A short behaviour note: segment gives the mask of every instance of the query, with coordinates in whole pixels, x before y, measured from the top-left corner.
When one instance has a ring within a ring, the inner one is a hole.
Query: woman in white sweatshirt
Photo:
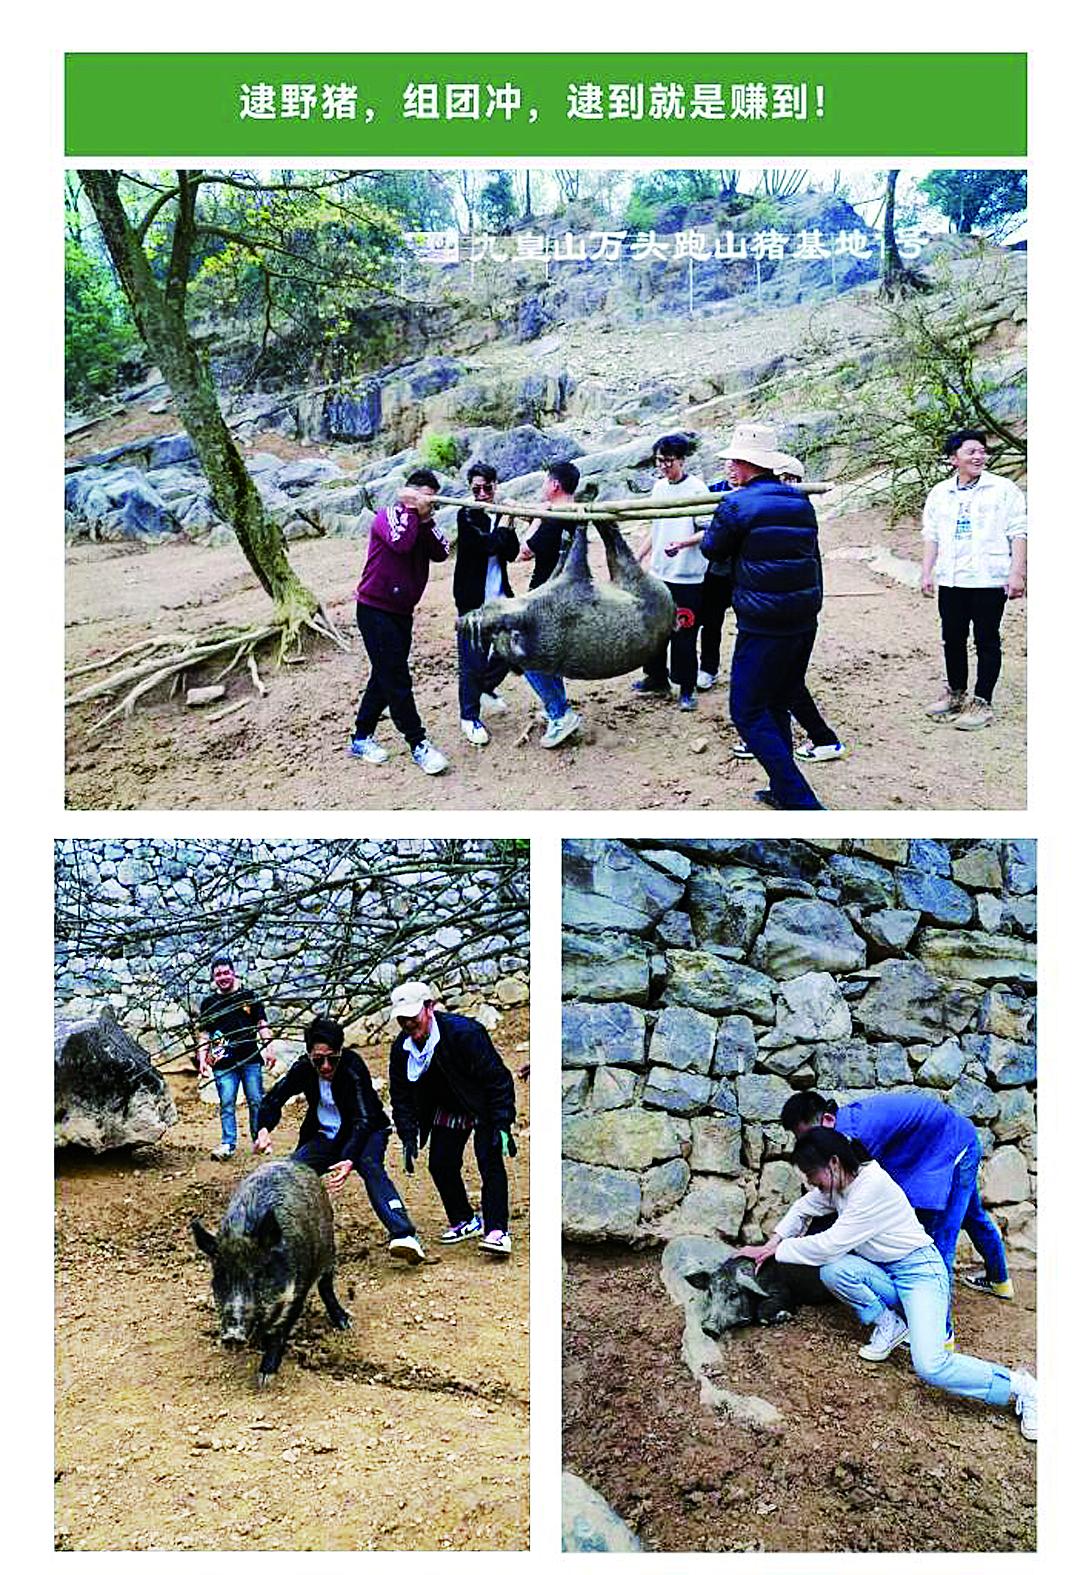
[[[830,1128],[816,1127],[803,1134],[791,1157],[811,1186],[791,1207],[766,1243],[738,1251],[759,1264],[773,1254],[778,1261],[819,1266],[821,1281],[833,1296],[852,1307],[864,1327],[873,1327],[869,1343],[858,1352],[867,1361],[883,1361],[902,1342],[909,1341],[914,1370],[923,1381],[950,1392],[1001,1407],[1013,1402],[1025,1438],[1037,1438],[1037,1383],[1030,1373],[959,1354],[946,1348],[946,1314],[949,1294],[948,1275],[941,1255],[920,1224],[903,1191],[858,1142]],[[827,1230],[811,1236],[802,1234],[811,1218],[835,1212],[837,1219]]]
[[[702,534],[702,522],[693,516],[670,513],[669,517],[655,520],[636,555],[641,563],[649,557],[649,570],[668,585],[677,609],[677,625],[668,645],[669,671],[665,649],[654,663],[646,665],[643,678],[632,684],[637,693],[649,696],[669,696],[671,678],[678,687],[681,710],[696,710],[697,644],[706,562],[696,544]],[[650,493],[650,501],[677,504],[707,495],[705,482],[686,473],[685,461],[697,445],[682,432],[659,437],[653,448],[659,475]]]

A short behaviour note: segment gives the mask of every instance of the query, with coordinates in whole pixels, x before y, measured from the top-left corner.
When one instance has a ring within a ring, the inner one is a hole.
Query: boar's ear
[[[736,1275],[736,1283],[745,1289],[761,1298],[769,1297],[770,1293],[758,1283],[756,1276],[750,1271],[739,1269]]]
[[[254,1240],[258,1246],[264,1250],[271,1250],[280,1244],[283,1239],[282,1230],[274,1210],[270,1207],[260,1219],[253,1233]]]
[[[691,1272],[685,1276],[687,1282],[695,1288],[701,1290],[705,1290],[709,1287],[711,1279],[710,1273],[705,1270]]]
[[[218,1244],[216,1236],[207,1230],[199,1218],[194,1217],[191,1221],[191,1228],[196,1244],[202,1253],[212,1259],[216,1256]]]

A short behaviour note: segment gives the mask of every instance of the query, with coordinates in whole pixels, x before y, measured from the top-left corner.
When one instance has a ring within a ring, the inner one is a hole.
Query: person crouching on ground
[[[766,1242],[737,1252],[759,1265],[771,1255],[781,1262],[818,1266],[822,1282],[832,1295],[852,1308],[871,1338],[858,1352],[866,1362],[882,1362],[901,1344],[908,1341],[915,1373],[925,1382],[956,1395],[1004,1408],[1012,1402],[1025,1439],[1037,1438],[1037,1384],[1031,1373],[954,1352],[946,1347],[946,1312],[949,1295],[948,1274],[940,1253],[921,1225],[903,1191],[857,1141],[831,1129],[815,1128],[799,1139],[791,1157],[811,1188],[793,1204]],[[815,1235],[801,1235],[808,1220],[831,1211],[838,1217],[828,1229]]]
[[[924,505],[922,528],[924,542],[921,588],[925,596],[937,595],[946,673],[946,691],[924,714],[936,722],[950,721],[958,730],[975,730],[993,723],[992,699],[1001,669],[1000,625],[1007,601],[1025,596],[1027,567],[1027,518],[1024,494],[1012,481],[986,473],[987,455],[983,431],[962,430],[951,433],[942,448],[954,474],[931,490]],[[973,629],[978,660],[973,696],[968,697],[968,634]]]
[[[253,1148],[259,1154],[271,1149],[271,1133],[279,1123],[286,1100],[299,1093],[306,1097],[307,1108],[291,1158],[323,1176],[329,1195],[336,1197],[353,1171],[360,1177],[375,1215],[388,1234],[390,1255],[414,1265],[424,1261],[425,1255],[406,1207],[383,1165],[391,1124],[360,1054],[344,1048],[344,1029],[333,1020],[317,1017],[304,1030],[305,1055],[299,1057],[263,1099]]]
[[[431,563],[447,559],[449,544],[433,522],[434,498],[439,491],[439,480],[429,469],[411,471],[394,506],[377,511],[370,530],[366,560],[356,593],[357,621],[371,667],[348,748],[349,753],[374,765],[387,761],[388,753],[373,735],[385,708],[410,748],[413,761],[427,774],[438,774],[447,769],[448,759],[429,741],[414,700],[409,662],[414,610],[426,588]]]
[[[582,717],[569,706],[563,678],[558,675],[526,670],[524,677],[544,707],[547,724],[541,743],[544,748],[554,748],[579,732],[582,726]],[[518,553],[519,561],[534,560],[534,565],[528,589],[533,590],[546,583],[558,569],[564,548],[570,542],[570,527],[565,522],[547,518],[539,519],[535,530]],[[581,479],[579,469],[568,461],[559,461],[548,467],[542,489],[542,501],[551,508],[560,508],[572,504]]]
[[[476,506],[459,508],[457,519],[457,540],[453,586],[456,609],[459,617],[480,607],[485,601],[512,596],[506,565],[518,556],[519,544],[516,531],[499,516],[487,514],[487,505],[494,501],[498,471],[490,465],[479,461],[469,468],[467,479]],[[506,704],[495,692],[510,670],[507,662],[489,647],[482,651],[468,634],[459,631],[457,637],[461,730],[472,745],[483,746],[489,742],[489,734],[481,719],[482,708],[497,714],[507,709]]]
[[[508,1185],[504,1158],[517,1152],[511,1129],[515,1114],[514,1081],[482,1025],[469,1017],[436,1011],[433,989],[424,981],[406,981],[391,993],[391,1022],[400,1029],[390,1052],[390,1094],[394,1123],[402,1143],[406,1171],[411,1173],[421,1148],[429,1144],[429,1170],[450,1223],[439,1239],[441,1245],[453,1245],[478,1236],[480,1248],[498,1256],[510,1256]],[[471,1207],[462,1175],[463,1154],[471,1132],[482,1185],[480,1214]]]
[[[640,564],[649,559],[649,568],[670,590],[677,612],[677,626],[668,643],[669,674],[666,650],[644,668],[644,676],[632,684],[633,691],[644,696],[670,696],[670,676],[679,689],[679,709],[692,712],[697,706],[697,632],[700,619],[706,563],[698,548],[704,530],[693,515],[671,516],[654,520],[636,555]],[[659,475],[650,493],[650,501],[672,504],[703,497],[707,490],[703,480],[687,473],[685,462],[698,446],[685,433],[672,433],[657,439],[653,452]]]
[[[738,623],[730,677],[729,714],[742,739],[768,774],[770,787],[755,794],[757,801],[777,809],[794,810],[823,808],[794,762],[790,708],[805,680],[823,599],[815,512],[806,494],[776,478],[787,457],[774,448],[775,433],[769,426],[739,425],[722,457],[728,461],[727,477],[731,484],[703,536],[700,549],[708,560],[734,563],[733,605]]]

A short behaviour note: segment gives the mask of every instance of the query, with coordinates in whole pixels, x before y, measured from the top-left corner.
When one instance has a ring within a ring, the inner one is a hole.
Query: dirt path
[[[583,742],[547,753],[539,747],[541,724],[528,685],[513,675],[502,688],[511,710],[491,723],[492,744],[480,751],[459,733],[450,564],[440,566],[416,615],[413,660],[417,701],[431,737],[451,758],[451,770],[441,778],[424,778],[387,720],[377,735],[392,751],[388,764],[376,768],[344,756],[365,667],[351,601],[363,551],[359,541],[321,540],[296,544],[291,558],[353,641],[351,653],[321,650],[304,664],[267,673],[270,693],[260,699],[245,672],[231,674],[226,706],[245,699],[245,707],[220,721],[163,697],[142,703],[132,720],[91,734],[94,707],[67,713],[67,805],[74,809],[362,809],[749,808],[765,777],[755,764],[733,761],[724,686],[701,696],[697,714],[631,696],[629,676],[604,682],[571,682],[568,692],[586,721]],[[880,518],[860,514],[827,521],[822,528],[827,600],[810,672],[810,686],[826,716],[852,750],[848,759],[811,768],[814,787],[830,809],[1014,809],[1025,805],[1026,633],[1024,603],[1011,605],[1004,623],[1005,666],[997,698],[998,724],[977,734],[960,733],[926,723],[920,713],[941,687],[940,641],[934,604],[854,556],[876,544],[914,558],[918,546],[908,529],[891,535]],[[143,551],[81,544],[67,555],[67,662],[76,666],[154,633],[264,617],[265,601],[238,551],[179,544]],[[723,657],[729,659],[733,615],[728,615]],[[518,565],[518,585],[530,566]]]
[[[564,1293],[564,1464],[595,1486],[639,1534],[647,1551],[1032,1551],[1035,1546],[1035,1447],[1022,1440],[1012,1415],[952,1399],[920,1384],[900,1352],[877,1369],[866,1369],[855,1354],[859,1339],[846,1308],[807,1308],[783,1328],[742,1330],[722,1343],[724,1387],[765,1397],[787,1418],[780,1432],[754,1432],[728,1426],[699,1405],[694,1380],[678,1354],[684,1319],[660,1285],[658,1254],[570,1253]],[[1035,1274],[1015,1271],[1018,1301],[1007,1305],[962,1289],[955,1300],[960,1349],[1034,1369]]]
[[[338,1288],[354,1322],[344,1335],[333,1334],[314,1293],[272,1386],[255,1390],[256,1354],[233,1355],[220,1348],[207,1266],[192,1244],[188,1221],[196,1213],[215,1223],[242,1170],[256,1159],[225,1168],[207,1158],[218,1132],[215,1108],[198,1103],[190,1083],[175,1126],[155,1150],[93,1159],[64,1156],[58,1164],[56,1247],[56,1543],[62,1550],[516,1550],[528,1547],[529,1134],[519,1148],[512,1191],[513,1259],[495,1262],[469,1244],[447,1252],[434,1245],[445,1221],[425,1171],[398,1180],[430,1252],[418,1271],[394,1265],[360,1186],[337,1204]],[[514,1049],[516,1014],[509,1014],[495,1037],[507,1053]],[[289,1107],[278,1153],[286,1153],[299,1116]]]

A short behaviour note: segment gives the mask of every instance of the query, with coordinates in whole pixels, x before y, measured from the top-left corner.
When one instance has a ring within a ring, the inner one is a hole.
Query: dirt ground
[[[403,1178],[396,1145],[390,1162],[429,1253],[418,1270],[395,1264],[360,1186],[351,1184],[337,1204],[338,1291],[354,1322],[343,1335],[332,1332],[316,1293],[312,1294],[276,1379],[262,1392],[254,1386],[258,1355],[228,1353],[220,1347],[207,1261],[198,1255],[188,1226],[194,1214],[213,1227],[243,1171],[260,1163],[250,1155],[225,1167],[207,1157],[218,1136],[217,1108],[198,1102],[193,1079],[183,1081],[178,1124],[152,1149],[95,1158],[66,1152],[58,1159],[56,1231],[56,1544],[59,1550],[245,1550],[249,1551],[518,1550],[529,1547],[529,1341],[528,1130],[522,1130],[511,1182],[513,1258],[493,1261],[470,1243],[448,1250],[435,1244],[446,1222],[425,1169]],[[524,1013],[508,1013],[495,1038],[515,1069],[525,1058],[514,1046],[528,1032]],[[273,1152],[287,1154],[300,1116],[289,1105]],[[520,1107],[527,1102],[526,1084],[516,1082]]]
[[[599,1490],[642,1539],[646,1551],[1032,1551],[1035,1546],[1035,1447],[1021,1438],[1013,1414],[954,1399],[919,1384],[903,1351],[871,1369],[857,1359],[858,1331],[845,1307],[802,1308],[792,1323],[778,1328],[741,1330],[722,1342],[724,1386],[771,1400],[785,1415],[781,1431],[750,1431],[722,1422],[699,1404],[696,1383],[679,1356],[684,1315],[670,1301],[659,1279],[660,1254],[569,1252],[564,1294],[564,1465]],[[1035,1274],[1015,1271],[1017,1302],[1007,1305],[962,1288],[956,1295],[957,1346],[964,1351],[1035,1369]]]
[[[265,666],[268,698],[259,697],[244,670],[231,674],[222,708],[191,712],[165,694],[141,701],[132,719],[90,731],[106,701],[66,712],[67,806],[73,809],[556,809],[747,809],[765,778],[757,764],[733,760],[724,683],[700,697],[697,714],[630,694],[631,677],[567,685],[585,724],[581,741],[547,752],[539,747],[543,724],[528,684],[513,674],[502,687],[510,713],[489,720],[492,742],[476,750],[459,733],[451,564],[439,565],[415,618],[413,665],[417,703],[431,738],[451,758],[451,771],[439,778],[423,777],[387,718],[377,732],[392,758],[377,768],[344,754],[366,668],[352,600],[364,549],[359,541],[330,539],[297,543],[291,559],[353,643],[349,653],[326,646],[295,667]],[[827,599],[808,680],[818,704],[850,750],[849,758],[809,768],[816,792],[830,809],[1017,809],[1026,803],[1026,619],[1023,602],[1012,604],[1003,623],[1005,655],[995,725],[973,735],[926,723],[920,712],[940,691],[942,674],[936,605],[855,556],[875,546],[917,558],[913,531],[890,533],[883,519],[858,513],[822,525]],[[263,619],[267,605],[239,551],[179,543],[153,548],[80,544],[67,552],[66,665],[77,666],[158,633]],[[728,667],[733,621],[727,614],[723,662]],[[528,581],[529,564],[516,566],[515,589]],[[216,712],[241,700],[246,705],[221,719]]]

